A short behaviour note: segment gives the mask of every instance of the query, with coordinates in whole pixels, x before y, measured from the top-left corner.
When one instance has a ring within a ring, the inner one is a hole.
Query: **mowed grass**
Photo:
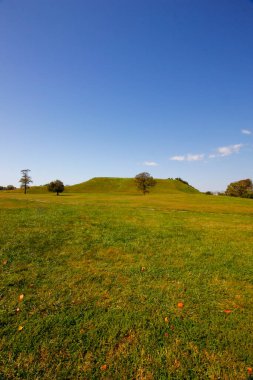
[[[150,194],[146,196],[121,194],[64,194],[58,197],[53,194],[0,193],[0,202],[1,310],[0,319],[0,379],[239,379],[248,378],[248,368],[253,367],[253,200],[208,196],[197,194]],[[184,307],[177,307],[180,301]]]

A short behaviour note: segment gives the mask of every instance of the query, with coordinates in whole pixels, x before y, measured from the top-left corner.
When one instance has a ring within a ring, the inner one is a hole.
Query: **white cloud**
[[[198,161],[203,160],[203,159],[205,155],[203,154],[190,154],[186,155],[179,155],[171,157],[170,160],[177,161]]]
[[[199,154],[191,155],[193,154],[189,154],[186,156],[186,160],[189,161],[199,161],[203,160],[204,156],[204,154]]]
[[[227,146],[221,147],[220,146],[217,150],[217,155],[220,156],[225,157],[223,156],[228,156],[234,153],[238,153],[241,149],[243,146],[243,144],[236,144],[234,145]]]
[[[241,132],[241,133],[246,135],[250,135],[253,133],[251,131],[246,129],[242,129]]]
[[[170,158],[170,160],[177,161],[184,161],[185,160],[185,156],[174,156]]]
[[[224,157],[229,156],[236,153],[239,153],[241,149],[246,145],[242,144],[233,144],[235,145],[223,146],[218,148],[213,152],[215,153],[211,153],[207,156],[210,160],[211,159],[218,157]],[[191,162],[194,161],[202,161],[206,156],[207,155],[204,154],[189,154],[185,155],[180,155],[172,156],[169,160],[176,161],[180,161],[178,162],[187,161]],[[249,131],[248,131],[248,132],[252,133]]]
[[[215,153],[209,154],[209,156],[208,156],[210,159],[218,157],[223,157],[228,156],[235,153],[239,153],[239,152],[242,148],[245,145],[241,144],[233,144],[235,145],[225,146],[217,148]]]
[[[158,166],[158,163],[151,161],[145,161],[143,164],[143,165],[148,166],[154,166],[152,167]]]

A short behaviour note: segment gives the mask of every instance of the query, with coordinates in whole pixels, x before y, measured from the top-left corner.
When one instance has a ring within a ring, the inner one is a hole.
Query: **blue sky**
[[[26,0],[0,0],[0,148],[0,185],[18,184],[21,169],[29,168],[35,185],[39,185],[58,178],[69,184],[78,183],[96,176],[131,177],[142,171],[147,171],[157,178],[182,177],[200,190],[224,190],[231,181],[253,177],[253,2],[248,0]]]

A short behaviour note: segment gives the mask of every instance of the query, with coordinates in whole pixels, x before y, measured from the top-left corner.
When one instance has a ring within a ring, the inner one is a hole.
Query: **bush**
[[[225,194],[229,196],[239,197],[248,198],[252,198],[253,196],[253,184],[251,180],[252,179],[246,179],[230,183],[227,188]]]

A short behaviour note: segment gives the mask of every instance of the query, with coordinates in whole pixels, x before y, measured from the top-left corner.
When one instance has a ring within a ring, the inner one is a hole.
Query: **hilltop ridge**
[[[87,181],[77,184],[66,186],[64,192],[67,193],[109,193],[136,194],[140,194],[137,188],[135,183],[134,178],[101,177],[95,177]],[[200,191],[183,181],[178,179],[170,179],[156,179],[157,184],[150,191],[150,193],[155,194],[171,194],[183,192],[183,193],[196,194],[200,193]],[[27,192],[33,194],[38,193],[46,193],[48,192],[46,184],[42,186],[31,186]],[[19,188],[20,189],[12,190],[12,192],[23,192],[23,190]]]
[[[133,178],[102,177],[95,177],[83,183],[65,187],[65,192],[69,192],[100,193],[128,193],[135,194],[140,192],[137,189]],[[199,191],[191,186],[180,181],[175,179],[156,179],[157,185],[151,189],[151,193],[157,194],[162,193],[175,193],[179,192],[190,193],[199,193]]]

